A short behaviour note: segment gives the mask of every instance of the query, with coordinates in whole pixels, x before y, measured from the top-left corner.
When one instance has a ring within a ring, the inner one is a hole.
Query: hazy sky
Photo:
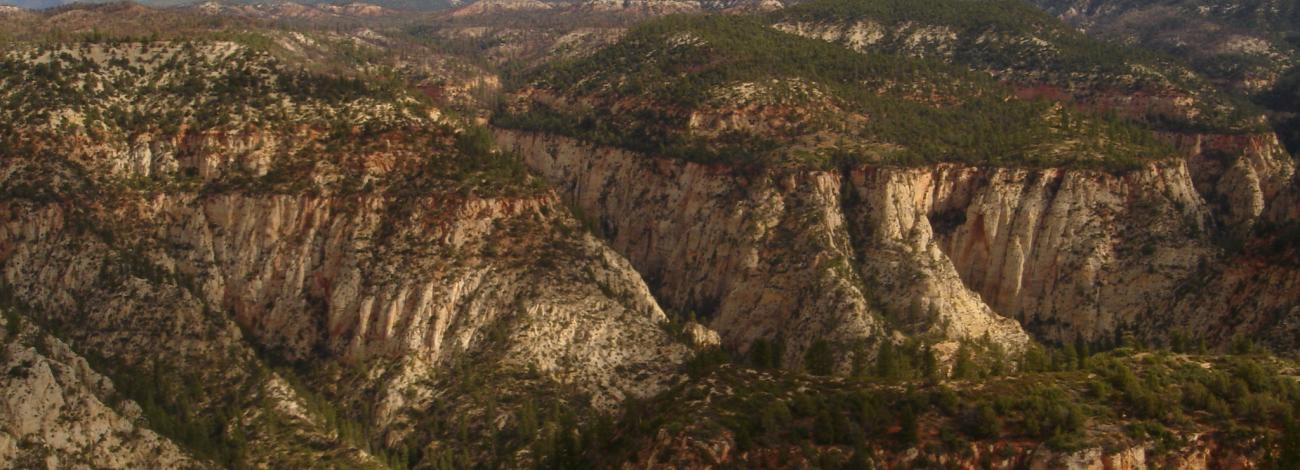
[[[309,4],[322,3],[348,3],[354,1],[421,10],[444,8],[450,3],[446,0],[287,0],[299,3]],[[13,5],[25,8],[34,9],[47,8],[60,5],[79,2],[84,3],[104,3],[116,0],[0,0],[0,5]],[[149,5],[166,6],[199,3],[206,0],[132,0],[138,3]],[[227,0],[222,3],[274,3],[282,0]]]
[[[62,4],[66,2],[58,0],[2,0],[0,4],[13,5],[25,8],[35,9],[40,8],[45,8]]]
[[[5,0],[0,0],[0,5],[12,5],[24,8],[35,9],[46,8],[59,5],[78,2],[87,3],[103,3],[110,0],[100,0],[98,1],[92,0]],[[152,2],[145,0],[137,0],[137,2],[147,4]]]

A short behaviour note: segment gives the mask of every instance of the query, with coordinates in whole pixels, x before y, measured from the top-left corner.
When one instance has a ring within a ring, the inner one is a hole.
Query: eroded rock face
[[[130,400],[114,401],[113,383],[93,370],[86,360],[76,354],[63,342],[44,334],[32,325],[23,322],[15,315],[6,320],[4,328],[4,343],[0,348],[0,368],[7,372],[0,380],[0,461],[15,468],[206,468],[207,465],[193,459],[175,444],[141,425],[140,407]]]
[[[502,146],[520,151],[529,164],[557,184],[604,237],[640,271],[667,307],[695,311],[723,336],[723,343],[747,348],[754,339],[780,337],[787,343],[785,364],[800,364],[803,352],[815,339],[842,340],[880,337],[884,326],[867,302],[863,287],[851,273],[853,254],[841,212],[824,210],[839,199],[838,181],[828,175],[809,175],[780,182],[791,190],[785,191],[774,181],[733,176],[721,170],[669,161],[652,161],[614,149],[594,149],[571,140],[503,132],[497,137]]]
[[[412,355],[435,362],[448,359],[455,351],[469,348],[482,328],[517,315],[525,318],[567,311],[575,300],[559,296],[567,281],[586,281],[608,290],[607,304],[593,303],[589,309],[619,311],[653,325],[665,317],[623,260],[584,233],[565,238],[556,227],[563,223],[552,198],[390,201],[379,197],[319,198],[285,195],[258,197],[231,194],[209,198],[160,201],[149,217],[173,219],[190,230],[168,229],[157,236],[172,242],[193,246],[179,266],[209,280],[203,291],[211,302],[228,307],[268,343],[282,346],[288,358],[303,358],[320,349],[355,359],[386,355]],[[579,267],[555,266],[553,273],[528,263],[536,261],[557,262],[561,260],[583,263]],[[412,207],[410,218],[389,217],[398,204]],[[544,362],[554,363],[553,352],[529,351]]]
[[[1179,134],[1165,136],[1186,154],[1196,188],[1207,202],[1219,221],[1235,237],[1245,237],[1269,206],[1288,206],[1285,200],[1274,201],[1291,186],[1295,170],[1295,161],[1281,144],[1274,133],[1237,135]]]
[[[847,343],[860,340],[879,341],[888,330],[879,314],[905,320],[905,330],[916,333],[932,331],[958,338],[979,338],[986,334],[1014,350],[1029,339],[1013,320],[997,316],[957,280],[957,273],[932,236],[910,236],[913,227],[890,227],[903,222],[893,216],[862,210],[871,201],[884,206],[889,196],[854,185],[861,184],[837,172],[792,172],[779,175],[739,175],[721,168],[650,158],[609,148],[594,148],[569,139],[501,130],[497,137],[503,146],[519,151],[532,166],[561,188],[620,253],[624,253],[655,288],[660,299],[670,308],[700,311],[728,344],[745,349],[756,339],[778,339],[786,345],[785,364],[801,364],[805,349],[818,340]],[[916,315],[906,316],[912,299],[927,299]],[[919,214],[909,205],[901,210],[909,220]],[[915,270],[904,278],[901,269]]]
[[[863,197],[878,193],[888,198],[885,204],[870,204],[867,213],[879,218],[892,232],[922,231],[914,237],[933,237],[942,253],[934,257],[952,265],[963,283],[996,313],[1018,319],[1039,334],[1052,339],[1069,340],[1073,334],[1095,340],[1137,322],[1141,316],[1173,301],[1172,290],[1212,254],[1206,235],[1207,214],[1182,164],[1155,165],[1123,176],[1088,171],[991,169],[947,166],[909,170],[893,169],[865,169],[853,174],[864,181]]]
[[[149,246],[144,254],[164,268],[193,278],[198,294],[209,305],[226,309],[262,344],[290,360],[308,360],[322,353],[348,360],[410,356],[431,364],[446,363],[457,355],[482,346],[493,327],[518,339],[504,343],[513,362],[567,375],[596,387],[610,387],[619,395],[629,388],[611,375],[616,368],[642,365],[667,372],[684,357],[685,347],[672,343],[657,325],[666,318],[628,263],[588,234],[566,233],[555,199],[390,201],[379,198],[318,198],[289,195],[256,196],[225,194],[210,197],[164,196],[134,207],[124,216],[141,221],[159,221],[142,228]],[[36,271],[57,268],[42,264],[59,255],[51,245],[65,227],[50,227],[47,232],[14,220],[8,241],[16,247],[5,262],[14,284],[42,278]],[[409,217],[397,219],[389,215],[400,203],[416,207]],[[51,209],[50,220],[60,220],[57,209]],[[37,230],[30,239],[20,232]]]
[[[521,196],[482,197],[442,191],[400,198],[382,192],[314,190],[284,192],[231,189],[212,184],[201,192],[178,190],[111,195],[101,200],[0,201],[0,274],[14,298],[41,308],[43,320],[66,326],[66,333],[80,348],[140,370],[164,365],[181,369],[221,391],[195,407],[233,406],[246,412],[241,422],[253,436],[267,418],[298,423],[298,434],[276,434],[254,445],[244,461],[280,467],[307,458],[313,442],[339,439],[322,419],[291,412],[299,395],[261,372],[265,357],[327,371],[350,367],[366,372],[347,379],[356,387],[330,390],[331,399],[364,407],[373,432],[397,442],[421,424],[410,421],[440,393],[437,382],[452,366],[473,361],[483,370],[534,374],[587,398],[598,409],[611,410],[628,396],[648,397],[675,383],[689,350],[660,325],[668,319],[628,261],[579,226],[555,196],[541,190]],[[88,152],[79,160],[91,168],[106,168],[104,186],[113,187],[110,178],[171,178],[181,172],[209,182],[234,175],[264,173],[279,140],[269,137],[244,140],[240,151],[215,152],[218,142],[136,144]],[[338,465],[370,465],[375,459],[343,442],[329,444]],[[386,175],[383,157],[368,158],[374,179]],[[316,188],[326,171],[313,173],[303,184]],[[272,411],[261,410],[256,399],[278,404]],[[253,389],[251,398],[224,394]],[[171,169],[155,173],[160,163],[173,162]]]
[[[667,308],[701,310],[726,343],[744,348],[756,338],[785,340],[787,364],[798,359],[811,341],[871,338],[888,330],[879,314],[905,333],[937,332],[952,338],[979,338],[985,335],[1014,350],[1028,339],[1015,319],[1046,340],[1111,339],[1124,330],[1153,334],[1172,325],[1191,329],[1224,303],[1192,300],[1185,288],[1219,266],[1231,265],[1212,240],[1217,225],[1186,164],[1179,162],[1152,164],[1124,175],[1090,170],[981,168],[946,164],[920,168],[864,167],[842,172],[798,171],[750,176],[715,167],[649,157],[545,135],[499,130],[501,144],[522,153],[531,166],[551,180],[647,278]],[[1279,300],[1267,307],[1241,306],[1249,311],[1277,309],[1287,301]],[[1252,188],[1286,186],[1258,177]],[[1277,285],[1291,285],[1289,270],[1282,269]]]
[[[251,465],[285,466],[312,460],[328,465],[374,467],[380,463],[351,443],[340,441],[332,428],[319,421],[308,420],[276,411],[294,407],[288,401],[302,402],[300,395],[272,393],[276,380],[235,322],[191,293],[180,276],[159,265],[139,240],[118,246],[92,234],[84,213],[68,210],[58,204],[36,207],[12,201],[3,208],[6,219],[0,229],[0,246],[4,246],[3,275],[7,295],[33,309],[21,315],[54,325],[75,349],[104,358],[102,362],[132,380],[136,390],[151,390],[156,400],[215,421],[187,427],[188,431],[237,435],[249,438],[237,458]],[[264,432],[271,421],[282,432]],[[108,458],[99,452],[91,452],[85,458]],[[124,228],[114,236],[127,237],[132,233]],[[69,432],[85,434],[88,428],[74,428]]]
[[[986,335],[1014,351],[1028,339],[1015,321],[995,313],[979,294],[963,284],[959,269],[963,268],[945,250],[941,237],[945,233],[936,233],[935,222],[940,223],[939,230],[949,230],[951,211],[945,211],[947,190],[953,189],[951,177],[964,172],[960,168],[939,167],[934,170],[904,171],[893,169],[865,169],[849,172],[847,181],[851,188],[843,208],[856,221],[852,229],[856,235],[861,271],[879,293],[878,300],[892,316],[906,324],[920,325],[923,330],[934,330],[958,338],[978,338]]]

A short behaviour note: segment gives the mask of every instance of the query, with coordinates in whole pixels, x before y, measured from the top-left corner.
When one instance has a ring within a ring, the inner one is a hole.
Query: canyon
[[[797,5],[778,2],[474,3],[419,15],[398,5],[203,5],[165,9],[129,4],[9,11],[0,62],[0,332],[0,466],[29,468],[527,468],[914,468],[1265,468],[1294,454],[1300,324],[1300,185],[1280,110],[1244,104],[1241,90],[1274,89],[1283,73],[1229,84],[1192,61],[1120,50],[1026,4],[997,0],[963,17],[967,4],[818,0]]]

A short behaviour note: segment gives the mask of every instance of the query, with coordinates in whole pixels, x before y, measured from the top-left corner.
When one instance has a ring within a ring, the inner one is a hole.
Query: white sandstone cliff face
[[[273,466],[291,466],[304,461],[318,461],[322,464],[371,468],[380,464],[350,443],[339,441],[333,430],[318,422],[300,420],[272,411],[286,406],[285,397],[269,393],[270,379],[263,372],[266,368],[235,323],[181,286],[180,276],[167,272],[145,246],[114,238],[131,248],[115,246],[94,235],[82,213],[54,204],[40,206],[11,202],[0,208],[5,217],[0,225],[0,264],[5,287],[15,299],[35,309],[21,314],[56,326],[77,350],[98,355],[141,383],[135,385],[142,390],[153,386],[160,400],[168,400],[191,384],[203,384],[185,401],[185,408],[203,416],[232,413],[222,427],[237,435],[249,437],[273,421],[288,431],[249,439],[241,458],[245,462]],[[119,225],[114,237],[131,237],[130,229]],[[332,451],[328,457],[321,454],[319,446],[327,444]],[[87,427],[70,430],[86,439]],[[85,458],[107,458],[103,453],[91,452]]]
[[[978,338],[987,335],[996,342],[1016,350],[1028,339],[1016,321],[994,312],[977,293],[964,285],[958,271],[960,267],[949,257],[929,218],[938,212],[943,203],[944,172],[950,168],[940,166],[934,175],[930,170],[909,171],[854,171],[847,179],[852,191],[843,209],[856,221],[851,228],[857,236],[861,270],[881,294],[878,299],[895,318],[959,338]]]
[[[302,359],[323,350],[352,362],[375,357],[410,358],[441,366],[478,347],[505,348],[508,362],[554,373],[590,388],[603,404],[619,401],[627,392],[642,397],[667,385],[686,352],[658,327],[666,318],[628,262],[585,233],[567,234],[559,228],[566,223],[555,198],[440,200],[392,201],[373,196],[345,200],[294,196],[252,197],[233,194],[161,205],[156,218],[178,219],[185,228],[171,242],[189,244],[194,258],[181,261],[181,269],[210,280],[205,293],[212,303],[227,307],[263,344],[276,345],[287,358]],[[615,372],[623,368],[654,370],[649,379],[639,381]],[[418,207],[409,218],[392,218],[388,213],[396,203]],[[499,345],[488,337],[502,334]]]
[[[13,468],[207,468],[172,442],[141,426],[140,408],[135,402],[124,400],[113,403],[114,390],[112,382],[92,370],[89,364],[62,342],[41,332],[33,326],[5,320],[3,342],[0,346],[0,367],[6,372],[0,379],[0,461]]]
[[[584,232],[571,233],[554,198],[390,201],[380,197],[326,198],[291,195],[220,194],[208,197],[162,196],[131,208],[126,217],[138,222],[145,255],[155,263],[191,279],[203,303],[229,312],[260,344],[291,360],[307,360],[321,354],[354,362],[375,358],[413,358],[429,365],[443,365],[466,352],[485,347],[507,349],[507,362],[555,373],[587,388],[606,406],[628,394],[647,396],[670,384],[687,351],[658,327],[666,318],[627,261]],[[50,255],[65,228],[31,220],[14,220],[6,240],[13,248],[5,263],[12,284],[25,285],[30,280],[49,279],[48,295],[59,299],[59,274],[40,275],[35,272],[60,269],[43,263],[65,258],[75,267],[78,255]],[[418,208],[402,219],[389,216],[397,203]],[[63,214],[52,208],[50,212],[32,217],[60,223]],[[499,345],[487,339],[493,334],[506,335]],[[624,368],[648,373],[621,373]]]
[[[448,192],[398,198],[379,192],[332,194],[329,189],[283,193],[213,189],[194,193],[183,189],[111,195],[100,200],[0,202],[0,275],[18,299],[38,305],[53,322],[70,326],[68,333],[80,347],[137,368],[159,363],[186,368],[220,391],[254,388],[287,411],[294,393],[275,393],[274,381],[251,372],[262,368],[262,356],[331,368],[365,369],[356,387],[334,390],[331,399],[364,407],[374,431],[397,443],[413,425],[411,419],[442,392],[436,389],[454,364],[478,360],[483,370],[528,371],[589,398],[594,406],[608,411],[626,398],[652,396],[679,380],[678,368],[690,351],[661,326],[667,318],[628,261],[581,228],[553,194],[486,198]],[[207,137],[190,142],[139,143],[126,147],[88,151],[77,159],[105,171],[104,178],[169,178],[183,171],[205,180],[266,172],[280,143],[275,137],[243,137],[237,151],[214,152],[227,141]],[[336,438],[322,421],[282,415],[300,431],[269,436],[249,453],[248,462],[279,466],[311,458],[285,449]],[[344,443],[330,463],[368,465],[376,461]],[[272,415],[248,408],[240,421],[254,432]],[[389,171],[382,154],[366,160],[368,178],[379,178]],[[321,162],[308,185],[332,172]],[[0,183],[16,184],[17,173],[0,174]],[[231,397],[213,395],[211,407]]]
[[[1290,185],[1295,171],[1295,161],[1272,132],[1221,134],[1189,132],[1162,132],[1161,137],[1183,151],[1197,191],[1206,201],[1218,224],[1227,228],[1227,235],[1238,238],[1246,237],[1277,194]],[[1096,80],[1078,76],[1054,76],[1049,72],[1011,68],[985,70],[1014,87],[1021,96],[1055,96],[1057,100],[1068,97],[1080,106],[1119,113],[1140,120],[1158,116],[1180,120],[1198,120],[1219,99],[1208,85],[1179,85],[1146,66],[1131,63],[1129,73],[1108,77],[1108,83],[1100,86]],[[888,26],[869,20],[851,22],[833,21],[795,21],[775,24],[774,28],[797,35],[839,44],[863,52],[882,50],[917,56],[950,56],[955,43],[972,39],[939,32],[910,23]],[[1017,54],[1037,56],[1052,62],[1059,53],[1051,44],[1040,39],[986,34],[972,40],[977,44],[992,42],[1018,50]]]
[[[960,280],[996,313],[1017,319],[1044,336],[1065,341],[1077,334],[1093,340],[1147,319],[1141,317],[1173,303],[1173,290],[1213,254],[1206,235],[1207,214],[1182,164],[1159,164],[1122,176],[1090,171],[989,169],[942,165],[930,168],[906,169],[868,168],[852,172],[867,206],[865,213],[889,230],[884,237],[934,238],[943,253],[929,256],[950,264],[960,275]],[[876,231],[874,247],[885,245]]]
[[[511,131],[497,132],[502,146],[521,152],[530,165],[554,183],[647,278],[666,307],[702,310],[727,344],[744,347],[757,338],[786,340],[786,363],[800,359],[804,347],[819,338],[844,341],[872,337],[888,330],[875,313],[894,321],[889,326],[912,334],[932,332],[954,338],[990,337],[1014,350],[1028,339],[1015,319],[1045,340],[1110,339],[1126,330],[1162,338],[1173,328],[1202,332],[1225,314],[1258,318],[1257,329],[1289,304],[1289,296],[1260,296],[1272,301],[1188,292],[1206,281],[1229,285],[1238,293],[1296,285],[1293,270],[1280,268],[1263,285],[1235,267],[1211,241],[1216,228],[1212,211],[1203,200],[1185,163],[1164,162],[1122,175],[1087,170],[983,168],[944,164],[921,168],[865,167],[843,172],[791,171],[758,177],[738,175],[723,169],[590,146],[567,138]],[[1209,338],[1227,339],[1249,325],[1230,322]]]
[[[613,248],[624,254],[649,281],[664,304],[680,310],[699,309],[727,343],[745,349],[755,339],[781,339],[786,345],[786,365],[800,365],[805,349],[818,339],[840,342],[879,341],[888,330],[879,315],[881,308],[888,317],[903,320],[899,326],[912,333],[934,332],[953,338],[977,339],[985,335],[1016,351],[1029,339],[1013,319],[999,317],[960,283],[955,266],[944,257],[938,242],[909,220],[926,214],[909,203],[886,215],[864,211],[844,199],[851,198],[886,208],[893,195],[865,188],[835,172],[793,172],[772,176],[738,176],[721,168],[648,157],[614,149],[592,147],[570,139],[501,130],[497,139],[504,148],[516,150],[536,169],[564,191],[569,199],[598,226]],[[919,307],[908,301],[920,299]]]
[[[781,191],[772,180],[751,181],[699,165],[643,159],[636,155],[612,149],[594,149],[570,140],[501,132],[497,140],[503,148],[518,150],[529,164],[566,192],[566,196],[594,223],[613,248],[628,257],[656,291],[660,300],[674,309],[697,311],[721,336],[724,343],[745,348],[754,340],[780,338],[787,344],[784,364],[802,364],[803,352],[814,340],[847,341],[882,337],[883,324],[869,305],[862,284],[849,272],[853,254],[841,213],[824,210],[839,198],[838,182],[826,175],[812,175],[780,182],[801,190]]]
[[[1283,200],[1274,205],[1275,200],[1293,186],[1295,171],[1295,160],[1283,147],[1274,133],[1236,135],[1171,135],[1165,136],[1185,153],[1197,189],[1207,201],[1220,222],[1236,237],[1245,237],[1268,208],[1277,205],[1290,205]]]

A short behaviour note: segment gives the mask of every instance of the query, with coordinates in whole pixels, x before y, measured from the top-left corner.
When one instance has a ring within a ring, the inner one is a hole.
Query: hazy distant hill
[[[67,3],[60,0],[9,0],[9,1],[3,3],[6,4],[28,9],[41,9],[61,5]]]
[[[435,10],[447,8],[456,3],[445,0],[380,0],[371,3],[385,7],[412,10]],[[8,0],[0,2],[0,6],[6,4],[28,9],[41,9],[77,3],[112,3],[111,1],[87,0]],[[306,5],[340,4],[349,2],[341,2],[325,0],[306,0],[295,2],[241,0],[228,0],[220,3],[231,5],[273,5],[283,3],[294,3]],[[192,5],[203,3],[203,0],[141,0],[135,3],[152,6],[169,6]]]

